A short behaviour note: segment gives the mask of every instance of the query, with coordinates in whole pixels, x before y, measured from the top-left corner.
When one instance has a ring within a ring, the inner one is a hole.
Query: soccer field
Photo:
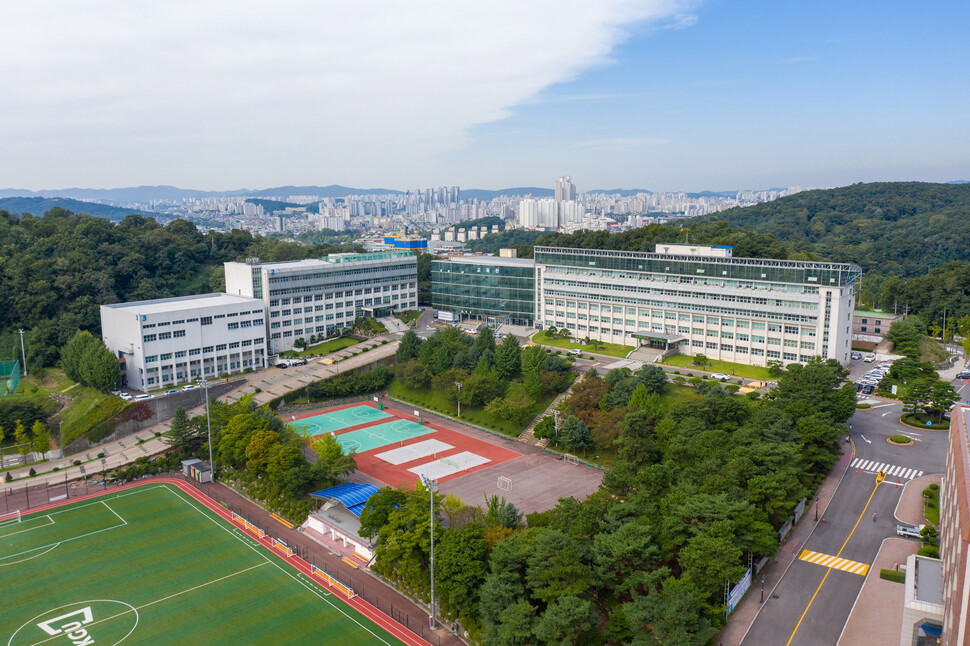
[[[0,632],[11,646],[77,644],[245,644],[396,645],[402,643],[332,595],[326,588],[286,564],[251,537],[205,508],[203,504],[175,485],[149,484],[23,516],[21,522],[0,522]]]

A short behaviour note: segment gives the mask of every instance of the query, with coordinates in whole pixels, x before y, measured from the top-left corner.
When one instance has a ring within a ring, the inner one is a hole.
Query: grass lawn
[[[925,362],[938,363],[946,360],[949,354],[944,350],[936,339],[928,336],[923,336],[919,341],[920,361]]]
[[[63,636],[80,623],[93,644],[116,644],[126,640],[132,643],[325,644],[350,646],[401,643],[335,597],[325,585],[298,573],[287,561],[209,510],[182,490],[166,484],[150,484],[24,516],[21,523],[0,524],[0,562],[4,567],[4,591],[18,600],[0,614],[0,632],[10,636],[11,646],[48,642],[67,643]]]
[[[634,346],[625,346],[611,343],[592,341],[584,346],[579,339],[571,338],[566,339],[560,338],[550,338],[547,331],[543,330],[535,334],[532,338],[532,342],[536,344],[569,350],[578,349],[585,353],[593,353],[623,358],[630,352],[634,350]]]
[[[344,336],[311,346],[299,352],[292,350],[283,352],[280,356],[289,357],[306,357],[323,355],[331,353],[341,349],[355,345],[361,342],[362,340],[350,337]]]
[[[702,370],[714,373],[734,374],[735,376],[765,381],[776,378],[770,376],[768,368],[718,360],[708,359],[708,364],[713,364],[703,367],[690,365],[694,359],[694,355],[683,355],[677,354],[669,357],[662,362],[666,365]]]
[[[950,426],[950,419],[944,416],[942,423],[937,421],[937,417],[928,415],[925,413],[906,413],[900,419],[900,421],[911,426],[923,428],[930,428],[936,430],[948,430]],[[926,424],[930,421],[930,425]]]
[[[533,406],[533,415],[525,425],[520,425],[485,412],[484,408],[462,406],[462,413],[460,419],[457,414],[457,404],[448,400],[446,391],[430,389],[422,390],[414,390],[395,380],[388,387],[388,393],[391,397],[414,404],[451,417],[514,437],[518,436],[532,420],[535,416],[544,411],[554,399],[556,395],[542,396],[536,400]]]
[[[420,317],[421,313],[419,310],[405,310],[407,311],[395,312],[394,316],[409,326],[413,323]]]

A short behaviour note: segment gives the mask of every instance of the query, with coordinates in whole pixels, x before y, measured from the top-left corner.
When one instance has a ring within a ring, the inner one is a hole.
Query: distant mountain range
[[[5,210],[15,214],[28,213],[37,216],[42,216],[49,210],[55,207],[59,207],[77,213],[84,213],[114,221],[123,220],[127,215],[134,214],[155,217],[161,214],[149,213],[130,208],[118,207],[90,202],[86,202],[68,198],[24,197],[6,197],[0,199],[0,210]]]
[[[242,189],[226,191],[211,191],[187,189],[166,185],[104,189],[75,188],[33,191],[24,189],[0,189],[0,198],[27,197],[62,198],[118,204],[162,202],[169,202],[187,198],[230,197],[275,198],[279,200],[298,195],[314,195],[324,197],[346,197],[352,195],[365,195],[388,194],[403,195],[405,191],[382,188],[356,188],[339,185],[319,186],[284,186],[261,189]],[[514,187],[496,190],[478,189],[466,189],[461,191],[461,199],[487,201],[499,196],[531,196],[541,198],[554,196],[554,189],[539,187]],[[647,189],[617,189],[592,189],[588,193],[605,194],[616,194],[627,197],[642,193],[650,194],[654,192]],[[737,194],[736,190],[731,191],[687,193],[689,197],[730,197]]]

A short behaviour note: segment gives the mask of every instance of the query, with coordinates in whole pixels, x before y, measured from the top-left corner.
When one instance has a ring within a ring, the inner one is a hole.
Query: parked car
[[[573,356],[580,356],[583,352],[579,349],[570,349],[567,354]]]
[[[869,353],[864,356],[863,360],[868,363],[871,363],[875,361],[875,355],[871,353]]]
[[[184,385],[181,389],[183,392],[190,391],[194,390],[199,388],[200,387],[194,384],[186,384],[188,385]]]
[[[289,367],[289,364],[285,362],[280,362],[276,364],[276,367],[281,369],[285,369]]]
[[[849,357],[853,360],[857,360],[862,359],[862,353],[858,352],[852,352]]]
[[[134,397],[134,401],[144,401],[151,400],[155,398],[153,395],[149,394],[142,394]]]
[[[871,384],[868,384],[864,386],[862,393],[865,395],[872,395],[875,389],[875,386]]]
[[[857,383],[855,384],[856,390],[856,392],[858,392],[862,389],[863,385],[861,383]]]
[[[726,374],[722,373],[714,373],[710,375],[710,378],[723,381],[723,380],[727,380],[730,379],[730,376]]]
[[[970,370],[963,370],[959,372],[958,372],[956,376],[957,379],[970,379]]]
[[[174,389],[170,390],[165,391],[164,395],[169,396],[167,395],[172,395],[177,394],[181,391]]]
[[[132,395],[126,392],[121,392],[119,395],[123,400],[127,401],[131,401],[135,398]]]
[[[925,524],[917,525],[907,525],[897,524],[896,531],[898,536],[914,538],[918,539],[921,538],[920,531],[926,526]]]

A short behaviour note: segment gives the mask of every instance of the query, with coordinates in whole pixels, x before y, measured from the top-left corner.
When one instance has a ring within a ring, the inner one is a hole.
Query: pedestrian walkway
[[[864,576],[866,575],[869,569],[869,565],[805,549],[798,558],[804,561],[820,565],[824,567],[840,570]]]
[[[851,462],[850,467],[862,471],[875,474],[880,472],[884,473],[886,477],[903,479],[908,480],[922,476],[924,472],[923,471],[887,463],[883,463],[872,460],[865,460],[861,458],[856,458]]]

